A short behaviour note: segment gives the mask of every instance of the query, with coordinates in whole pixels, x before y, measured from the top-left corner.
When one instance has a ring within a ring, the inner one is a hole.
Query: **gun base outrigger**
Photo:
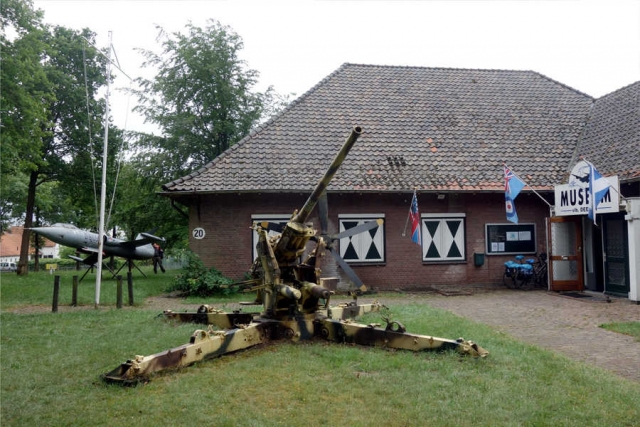
[[[379,311],[384,307],[377,302],[359,305],[355,297],[353,302],[330,306],[331,291],[321,285],[319,262],[330,243],[328,236],[318,236],[312,224],[305,222],[363,129],[356,126],[300,211],[296,211],[284,227],[267,223],[256,223],[252,226],[258,234],[257,256],[250,271],[250,290],[257,291],[257,302],[262,303],[262,311],[245,313],[240,310],[228,313],[203,304],[195,313],[178,313],[168,310],[163,313],[166,318],[209,325],[208,330],[200,329],[195,331],[187,344],[147,356],[136,356],[103,376],[106,381],[127,384],[148,380],[151,374],[162,370],[187,366],[200,361],[245,349],[274,340],[285,339],[293,341],[308,340],[319,337],[336,342],[416,351],[446,349],[455,349],[460,353],[483,358],[489,353],[473,342],[460,339],[455,340],[408,333],[402,323],[388,320],[385,328],[373,324],[367,325],[354,322],[354,318],[369,312]],[[316,248],[301,262],[309,240],[316,241]],[[377,220],[366,226],[357,228],[359,232],[379,226],[382,220]],[[280,232],[276,237],[268,237],[269,229]],[[224,329],[214,331],[211,324]]]

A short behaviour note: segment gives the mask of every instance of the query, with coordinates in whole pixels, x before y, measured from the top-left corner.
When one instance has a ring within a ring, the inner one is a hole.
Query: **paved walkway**
[[[630,321],[640,321],[640,306],[623,298],[611,298],[611,302],[592,302],[581,299],[565,297],[543,291],[529,291],[497,290],[469,295],[447,296],[431,294],[426,302],[432,306],[442,308],[461,316],[489,325],[497,330],[505,332],[522,341],[561,353],[571,358],[591,364],[612,371],[621,376],[631,380],[640,382],[640,343],[632,337],[609,331],[598,326],[604,323]]]

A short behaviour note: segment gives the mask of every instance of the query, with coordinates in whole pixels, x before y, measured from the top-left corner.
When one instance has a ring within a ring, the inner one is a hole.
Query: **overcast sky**
[[[208,19],[215,19],[232,28],[244,41],[243,59],[260,74],[259,91],[271,85],[280,93],[301,95],[346,62],[365,64],[488,69],[533,70],[591,96],[598,97],[640,80],[640,0],[504,0],[344,1],[204,0],[194,1],[158,0],[34,0],[35,7],[45,11],[44,22],[78,29],[88,27],[97,34],[98,47],[107,47],[109,30],[121,68],[131,77],[152,77],[152,71],[139,69],[143,58],[134,48],[158,50],[156,24],[171,32],[182,31],[188,22],[204,28]],[[137,101],[124,95],[117,88],[129,87],[128,79],[120,75],[112,87],[111,108],[116,124],[129,130],[150,130],[131,110]]]

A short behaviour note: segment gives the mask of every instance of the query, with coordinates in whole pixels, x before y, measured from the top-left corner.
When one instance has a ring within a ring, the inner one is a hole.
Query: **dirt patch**
[[[3,308],[2,312],[6,313],[21,314],[27,315],[28,314],[37,314],[48,313],[52,312],[52,305],[27,305],[25,306],[12,307],[7,309]],[[63,306],[58,306],[58,312],[72,312],[80,310],[85,310],[94,309],[94,305],[76,306],[65,305]]]

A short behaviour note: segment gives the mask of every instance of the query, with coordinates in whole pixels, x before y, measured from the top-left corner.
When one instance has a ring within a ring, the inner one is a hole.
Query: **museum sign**
[[[595,170],[591,164],[585,161],[580,161],[574,167],[571,172],[569,179],[569,183],[555,186],[555,216],[586,215],[589,210],[594,191],[590,186],[591,175]],[[600,202],[596,207],[596,214],[614,213],[619,211],[619,183],[618,176],[602,177],[610,187]]]

